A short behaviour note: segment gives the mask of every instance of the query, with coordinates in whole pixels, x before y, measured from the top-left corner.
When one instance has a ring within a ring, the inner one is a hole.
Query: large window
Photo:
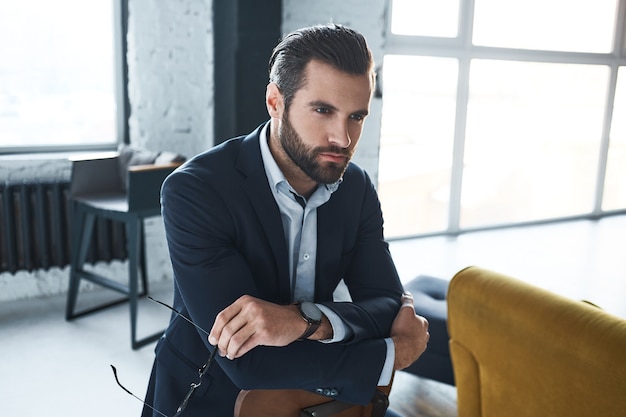
[[[378,187],[385,217],[385,229],[387,238],[443,233],[556,219],[597,216],[626,209],[626,117],[626,56],[624,43],[625,31],[626,0],[443,0],[435,2],[420,0],[392,0],[387,49],[383,65],[383,101],[379,176]]]
[[[55,0],[0,1],[0,153],[89,148],[114,147],[123,135],[125,125],[123,119],[122,54],[121,49],[121,9],[118,0]]]

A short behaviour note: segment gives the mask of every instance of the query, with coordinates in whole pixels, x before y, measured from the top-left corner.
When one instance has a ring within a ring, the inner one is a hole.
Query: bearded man
[[[388,384],[394,371],[410,366],[426,348],[429,324],[411,308],[403,308],[403,289],[383,235],[383,218],[377,194],[368,174],[351,161],[367,117],[375,82],[373,57],[363,36],[350,28],[332,24],[301,29],[285,36],[272,52],[265,100],[270,119],[249,135],[233,138],[189,160],[165,181],[162,191],[162,210],[174,276],[174,308],[203,329],[211,329],[208,336],[175,314],[157,348],[143,416],[174,415],[211,352],[217,349],[216,363],[202,375],[202,383],[185,404],[184,416],[232,417],[236,397],[241,389],[303,389],[355,404],[368,404],[378,386]],[[334,301],[333,294],[342,279],[349,290],[350,301]]]

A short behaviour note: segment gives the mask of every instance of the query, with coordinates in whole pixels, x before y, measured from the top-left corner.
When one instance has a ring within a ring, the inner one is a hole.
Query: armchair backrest
[[[451,281],[448,292],[448,325],[451,355],[457,389],[458,417],[589,416],[623,416],[626,409],[626,321],[587,303],[571,300],[504,275],[475,267],[471,267],[458,272]]]

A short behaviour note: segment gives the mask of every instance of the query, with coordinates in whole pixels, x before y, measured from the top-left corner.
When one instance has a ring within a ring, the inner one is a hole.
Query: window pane
[[[626,67],[620,67],[618,75],[617,87],[611,128],[609,149],[603,203],[603,209],[609,210],[626,208],[626,118],[623,116],[626,115]]]
[[[612,51],[614,26],[618,0],[524,0],[476,0],[473,41],[477,45],[528,49],[607,53]]]
[[[0,122],[0,147],[116,143],[116,111],[114,86],[113,23],[113,1],[57,0],[21,0],[0,2]]]
[[[608,67],[602,66],[474,60],[471,65],[465,157],[462,191],[461,226],[466,227],[542,219],[588,213],[592,210],[608,74]]]
[[[459,0],[439,0],[435,1],[425,0],[393,0],[392,9],[391,30],[393,34],[405,35],[439,37],[456,37],[458,29]]]
[[[389,237],[424,233],[443,230],[447,227],[448,200],[454,131],[455,107],[458,66],[456,59],[424,57],[396,56],[386,55],[384,61],[383,83],[384,99],[382,112],[380,162],[378,186],[385,219],[385,236]]]

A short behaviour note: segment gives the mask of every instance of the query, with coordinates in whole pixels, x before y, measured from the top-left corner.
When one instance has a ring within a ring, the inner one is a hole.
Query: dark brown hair
[[[276,83],[284,98],[286,108],[288,108],[297,90],[301,88],[306,81],[304,77],[304,69],[311,60],[318,60],[332,66],[341,71],[351,74],[360,75],[373,74],[374,63],[372,54],[363,35],[354,30],[338,24],[329,24],[303,28],[287,34],[274,49],[269,62],[269,81]]]

